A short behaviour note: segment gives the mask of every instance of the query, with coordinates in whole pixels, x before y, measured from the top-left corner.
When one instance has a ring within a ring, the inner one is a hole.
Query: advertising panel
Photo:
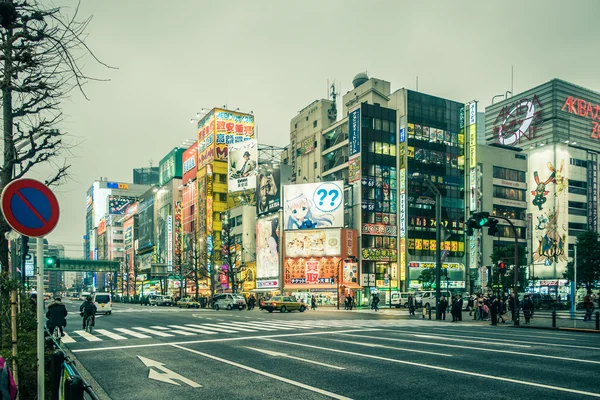
[[[106,231],[107,224],[105,219],[104,218],[100,220],[100,221],[97,228],[97,233],[99,236],[105,233]]]
[[[362,260],[383,261],[397,261],[397,249],[373,248],[362,248]]]
[[[359,275],[358,274],[358,264],[355,262],[343,262],[343,278],[342,283],[347,284],[358,284],[359,280],[358,279]]]
[[[259,279],[279,277],[279,217],[272,217],[270,218],[262,218],[257,220],[256,231],[257,277]]]
[[[136,199],[131,197],[113,196],[108,196],[108,211],[110,215],[124,215],[128,206],[134,203]]]
[[[154,197],[149,197],[149,198],[141,202],[138,207],[139,222],[138,225],[138,238],[135,239],[138,241],[138,248],[141,249],[154,245]]]
[[[284,229],[289,230],[334,227],[342,227],[344,222],[343,218],[344,216],[343,203],[344,205],[343,181],[328,182],[290,185],[284,185]]]
[[[345,258],[348,257],[353,257],[358,258],[358,231],[354,229],[342,229],[341,234],[342,239],[341,244],[341,256]]]
[[[174,178],[182,178],[182,156],[185,150],[182,148],[177,147],[168,153],[159,163],[159,182],[160,186],[164,185]]]
[[[198,144],[195,143],[185,151],[182,156],[182,170],[183,174],[182,179],[182,184],[185,185],[191,180],[196,179],[197,168]]]
[[[174,232],[174,247],[175,263],[180,267],[182,263],[183,245],[183,226],[182,221],[183,217],[182,212],[182,203],[178,200],[175,205]]]
[[[380,223],[374,224],[367,223],[362,225],[362,234],[372,235],[393,236],[397,236],[397,227],[394,225],[385,225]]]
[[[257,215],[260,216],[279,209],[281,204],[281,170],[279,165],[260,165],[257,177],[256,187]]]
[[[256,184],[258,152],[258,144],[256,140],[246,140],[242,142],[229,145],[228,170],[228,192],[234,192],[256,188]]]
[[[167,271],[170,272],[173,270],[173,219],[171,215],[168,215],[167,218]]]
[[[302,155],[307,154],[315,150],[315,137],[316,136],[312,135],[302,141],[300,147],[297,151],[298,156]]]
[[[349,124],[349,170],[348,183],[353,183],[361,180],[361,161],[360,157],[361,143],[361,110],[360,105],[357,108],[349,112],[348,122]]]
[[[246,140],[254,138],[254,116],[250,114],[246,114],[219,109],[214,110],[216,128],[215,137],[215,149],[214,158],[223,161],[227,161],[228,157],[228,147],[233,144],[242,142]]]
[[[360,181],[361,179],[361,158],[360,154],[359,154],[349,157],[348,166],[349,166],[348,181],[349,184]]]
[[[245,269],[241,273],[241,280],[243,283],[243,291],[248,292],[256,288],[256,265],[253,261],[247,264]]]
[[[124,249],[127,251],[132,249],[133,245],[134,222],[134,218],[128,218],[123,222],[124,240]]]
[[[405,239],[406,235],[406,219],[407,215],[406,206],[406,169],[402,167],[399,171],[400,200],[400,237]]]
[[[340,259],[336,257],[321,257],[319,258],[286,258],[284,265],[284,286],[299,284],[303,285],[308,284],[334,284],[337,276],[336,268],[338,267]]]
[[[293,257],[332,256],[341,255],[341,229],[329,229],[327,230],[313,230],[287,231],[284,235],[285,240],[284,253],[284,257]]]
[[[211,169],[211,173],[206,175],[206,192],[205,190],[206,198],[206,214],[205,218],[206,224],[206,230],[207,234],[212,233],[213,227],[213,184],[212,171]],[[212,168],[210,164],[207,168],[207,171]]]

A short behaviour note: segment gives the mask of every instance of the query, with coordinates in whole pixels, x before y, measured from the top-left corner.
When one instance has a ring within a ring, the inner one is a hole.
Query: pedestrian
[[[504,318],[504,316],[506,313],[506,304],[505,299],[500,299],[499,302],[499,308],[498,317],[501,322],[504,323],[506,322]]]
[[[469,312],[469,316],[472,316],[474,311],[474,301],[475,297],[473,295],[471,296],[470,296],[468,301],[467,304],[467,309]]]
[[[415,315],[415,298],[411,293],[408,298],[408,303],[409,315]]]
[[[523,308],[523,312],[526,324],[530,323],[530,320],[532,316],[533,307],[534,307],[533,301],[532,301],[530,296],[529,295],[524,297],[522,308]]]
[[[311,310],[316,310],[317,306],[316,296],[312,295],[311,300]]]
[[[440,311],[439,309],[440,314],[440,318],[441,320],[445,320],[446,316],[446,312],[448,307],[448,300],[442,295],[440,298],[439,303]]]
[[[31,305],[31,310],[37,317],[37,295],[36,293],[32,293],[30,297]]]
[[[59,327],[61,337],[64,337],[64,328],[67,324],[66,317],[68,313],[66,307],[62,302],[60,297],[56,297],[54,301],[48,306],[48,309],[46,314],[46,318],[48,318],[47,325],[48,330],[52,334],[55,327]]]
[[[519,305],[518,296],[517,298],[513,292],[510,296],[509,300],[508,307],[511,313],[511,318],[514,322],[516,319],[516,315],[519,311]]]
[[[462,312],[464,304],[463,300],[462,295],[459,294],[457,297],[457,303],[458,301],[457,310],[457,317],[458,321],[462,321]]]
[[[490,309],[491,325],[495,326],[496,325],[497,325],[499,309],[499,303],[497,299],[496,298],[492,298],[491,300]]]
[[[584,321],[591,321],[592,319],[592,315],[594,308],[594,304],[589,294],[584,297],[584,306],[585,312]]]
[[[378,304],[380,300],[376,293],[373,293],[372,297],[371,306],[375,311],[378,311]]]

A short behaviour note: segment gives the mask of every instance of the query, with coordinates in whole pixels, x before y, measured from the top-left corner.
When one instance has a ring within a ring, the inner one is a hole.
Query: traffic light
[[[21,257],[24,263],[29,252],[29,245],[28,247],[29,237],[27,236],[21,236]]]
[[[504,262],[505,261],[500,260],[498,263],[498,266],[500,274],[504,275],[506,272],[506,266]]]
[[[496,236],[497,232],[498,234],[498,230],[497,226],[499,221],[496,219],[490,219],[488,225],[488,235],[492,236]]]
[[[56,257],[44,257],[44,264],[45,268],[60,268],[60,259]]]
[[[469,219],[466,223],[467,228],[466,229],[466,234],[469,236],[473,236],[474,232],[474,229],[479,229],[479,227],[477,224],[473,219]]]
[[[489,213],[487,212],[481,212],[473,214],[473,217],[477,224],[480,228],[487,225],[489,221]]]

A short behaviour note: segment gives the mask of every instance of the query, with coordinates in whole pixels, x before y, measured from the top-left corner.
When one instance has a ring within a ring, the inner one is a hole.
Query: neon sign
[[[503,107],[498,114],[494,123],[495,124],[501,121],[500,125],[494,127],[493,135],[497,142],[504,145],[514,145],[520,143],[523,139],[530,140],[536,138],[536,133],[539,129],[539,122],[541,121],[542,105],[537,95],[533,95],[533,99],[524,98],[516,102],[512,105]]]
[[[595,121],[600,121],[599,112],[600,114],[600,105],[591,103],[581,99],[571,96],[569,96],[565,101],[560,111],[566,111],[573,114],[586,118],[592,119],[592,129],[591,138],[596,139],[600,139],[600,123]]]

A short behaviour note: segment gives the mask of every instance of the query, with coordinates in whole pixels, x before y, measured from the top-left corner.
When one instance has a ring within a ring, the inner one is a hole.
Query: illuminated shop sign
[[[539,136],[537,133],[540,129],[539,125],[541,121],[542,109],[542,105],[536,94],[531,98],[523,98],[510,105],[504,106],[498,114],[494,122],[493,135],[495,141],[501,144],[511,146],[516,145],[525,140],[531,140]]]
[[[592,120],[591,138],[596,139],[600,138],[600,115],[600,105],[589,102],[582,99],[570,96],[565,101],[561,109],[561,110],[585,118]]]

